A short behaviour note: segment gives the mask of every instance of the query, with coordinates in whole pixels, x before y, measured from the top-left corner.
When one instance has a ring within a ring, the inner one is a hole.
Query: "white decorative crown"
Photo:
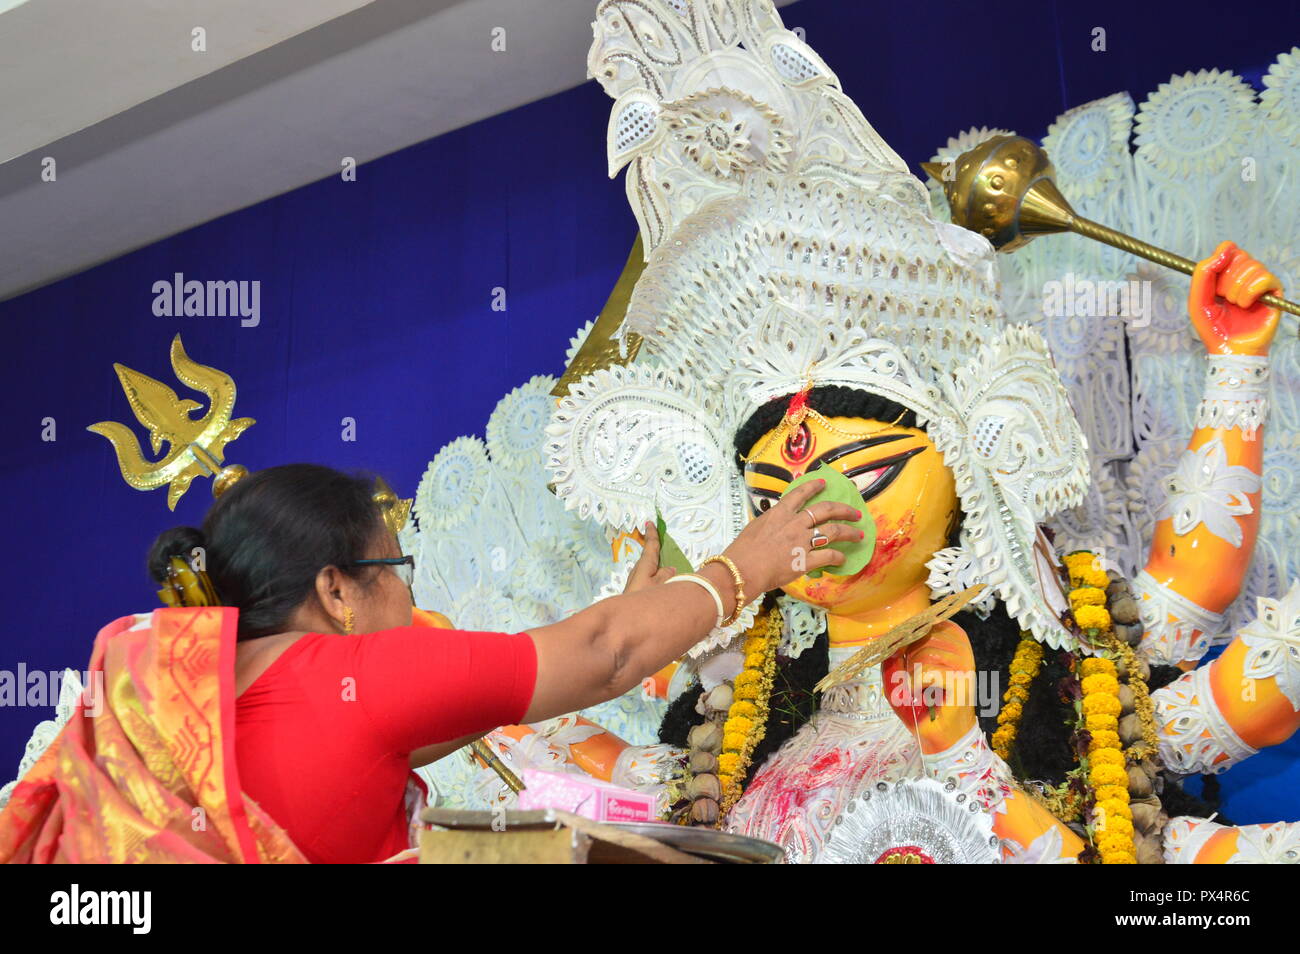
[[[632,296],[624,326],[646,338],[636,365],[597,372],[574,385],[549,425],[548,462],[565,505],[626,531],[662,511],[675,538],[694,562],[723,548],[745,522],[745,489],[733,457],[733,436],[759,406],[811,386],[842,385],[883,395],[913,410],[953,472],[965,516],[961,544],[979,579],[991,585],[1024,627],[1055,647],[1071,642],[1048,595],[1051,572],[1035,554],[1039,520],[1080,500],[1088,479],[1085,442],[1041,336],[1028,326],[1008,326],[1000,308],[993,249],[980,236],[932,218],[923,188],[871,128],[815,53],[783,26],[769,0],[606,0],[599,5],[589,68],[616,100],[610,126],[611,171],[629,162],[628,194],[642,228],[648,262]]]

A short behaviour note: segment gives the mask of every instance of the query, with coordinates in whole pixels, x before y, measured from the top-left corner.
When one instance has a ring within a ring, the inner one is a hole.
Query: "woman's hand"
[[[660,584],[672,578],[677,573],[673,567],[660,567],[660,541],[655,524],[647,521],[644,531],[643,550],[630,575],[623,591],[625,595],[645,589],[653,585]]]
[[[1281,284],[1267,269],[1230,241],[1220,243],[1212,256],[1198,263],[1193,274],[1189,298],[1189,316],[1209,354],[1265,356],[1279,326],[1279,310],[1258,303],[1258,298],[1267,292],[1282,293]]]
[[[751,521],[724,552],[735,564],[743,577],[748,600],[783,586],[816,569],[843,564],[845,557],[839,551],[827,548],[829,543],[858,541],[864,538],[862,531],[838,521],[854,522],[861,519],[862,512],[848,505],[827,501],[819,502],[806,509],[804,505],[825,488],[825,480],[814,480],[802,485],[789,492],[774,506]]]
[[[918,735],[924,754],[944,752],[962,738],[976,722],[976,694],[975,661],[968,637],[960,627],[950,622],[940,622],[926,636],[892,656],[883,664],[882,673],[888,701],[901,720]]]

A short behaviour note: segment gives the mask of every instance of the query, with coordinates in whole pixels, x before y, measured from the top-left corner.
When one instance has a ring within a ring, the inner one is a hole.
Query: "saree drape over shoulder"
[[[162,608],[147,616],[125,617],[107,625],[97,635],[89,668],[94,677],[66,726],[18,785],[0,816],[0,861],[26,863],[152,862],[205,863],[306,862],[285,831],[241,791],[234,748],[236,612],[226,607]]]

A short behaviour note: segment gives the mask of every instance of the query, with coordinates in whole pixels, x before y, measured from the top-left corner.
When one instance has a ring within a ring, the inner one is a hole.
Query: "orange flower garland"
[[[1080,759],[1095,796],[1088,830],[1103,864],[1137,864],[1125,758],[1118,732],[1118,719],[1123,710],[1119,695],[1120,686],[1115,661],[1103,656],[1082,659],[1079,671],[1082,698],[1080,710],[1090,737],[1087,755]],[[1105,588],[1108,578],[1091,553],[1080,551],[1066,556],[1065,560],[1072,588],[1069,598],[1075,621],[1096,646],[1113,641],[1112,621],[1105,605]]]
[[[1029,633],[1023,633],[1010,666],[1010,684],[1003,696],[1003,704],[997,715],[997,727],[991,739],[994,752],[1005,761],[1009,759],[1015,740],[1019,722],[1023,714],[1023,707],[1028,698],[1030,686],[1039,673],[1043,658],[1042,645]]]
[[[719,818],[723,817],[741,795],[753,752],[765,735],[769,701],[775,676],[777,651],[782,633],[782,618],[779,610],[774,608],[764,614],[747,632],[743,643],[744,667],[733,683],[733,701],[723,725],[722,751],[718,759],[718,773],[721,789]]]

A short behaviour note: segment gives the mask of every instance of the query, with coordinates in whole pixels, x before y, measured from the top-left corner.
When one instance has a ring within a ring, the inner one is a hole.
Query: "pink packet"
[[[523,811],[553,808],[568,811],[598,822],[658,822],[654,797],[590,778],[526,768],[522,774],[525,787],[518,797],[518,808]]]

